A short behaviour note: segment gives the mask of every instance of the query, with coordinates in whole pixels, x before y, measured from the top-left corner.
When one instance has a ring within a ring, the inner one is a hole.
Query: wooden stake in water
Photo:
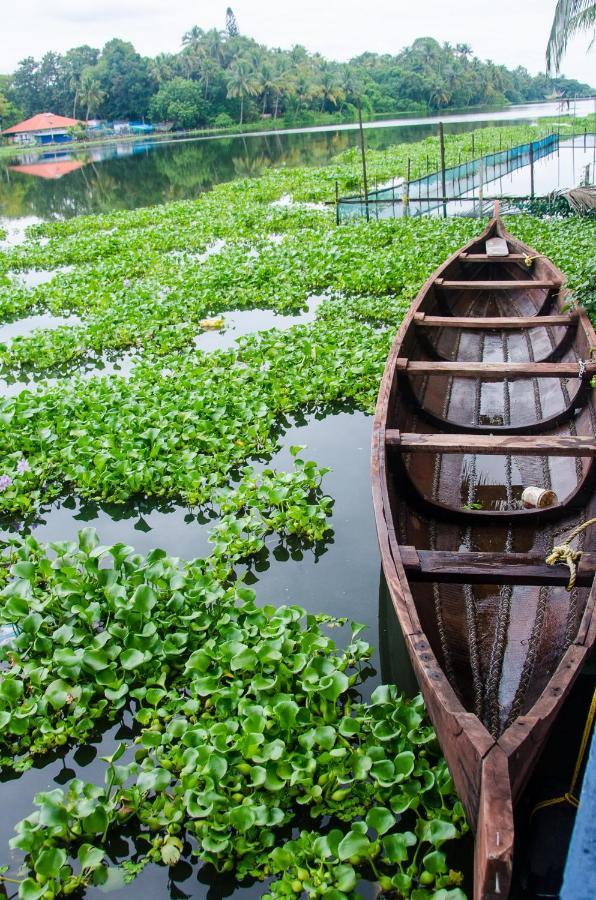
[[[533,200],[534,197],[534,146],[532,141],[529,145],[530,165],[530,195]]]
[[[336,218],[336,225],[340,224],[339,201],[339,189],[338,182],[336,179],[335,184],[335,196]]]
[[[358,99],[358,116],[362,165],[366,216],[367,221],[369,221],[369,206],[368,187],[365,146],[362,117],[361,104],[360,99]]]
[[[444,130],[443,122],[439,122],[440,153],[441,183],[443,202],[443,217],[447,218],[447,207],[445,199],[446,197],[446,183],[445,160],[445,153]]]

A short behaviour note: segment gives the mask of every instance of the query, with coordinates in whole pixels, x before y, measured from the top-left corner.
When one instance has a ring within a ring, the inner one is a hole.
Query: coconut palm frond
[[[596,3],[592,0],[558,0],[546,52],[548,72],[558,71],[560,63],[570,38],[579,32],[591,30],[596,25]]]
[[[588,185],[584,186],[562,191],[556,191],[552,193],[556,197],[560,197],[566,200],[572,211],[579,215],[587,215],[596,210],[596,185]]]

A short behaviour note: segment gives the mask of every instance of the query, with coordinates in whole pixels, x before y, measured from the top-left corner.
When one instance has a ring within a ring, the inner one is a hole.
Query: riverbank
[[[311,121],[304,123],[282,119],[248,123],[243,126],[234,125],[227,128],[204,128],[146,135],[113,135],[94,140],[74,141],[68,144],[44,145],[34,145],[16,150],[13,144],[0,146],[0,158],[9,158],[21,152],[32,153],[63,152],[78,151],[111,145],[115,143],[138,144],[150,142],[161,143],[173,141],[261,136],[280,134],[297,134],[328,129],[354,129],[358,127],[357,121],[350,119],[346,120],[341,113],[313,116]],[[506,120],[513,114],[516,107],[511,105],[491,108],[446,109],[438,112],[422,114],[418,111],[400,111],[395,118],[372,119],[367,117],[363,123],[365,129],[389,127],[397,125],[420,124],[424,122],[461,122],[473,117],[494,117]],[[549,114],[553,121],[590,117],[590,111],[586,106],[591,100],[580,100],[580,116],[573,114],[569,111],[555,117]],[[539,114],[541,109],[555,104],[536,103],[526,104],[518,109],[528,116]],[[585,116],[581,114],[585,106]]]

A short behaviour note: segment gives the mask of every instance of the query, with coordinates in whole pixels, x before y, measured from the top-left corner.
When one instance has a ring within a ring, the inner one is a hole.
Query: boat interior
[[[566,308],[562,274],[549,262],[510,237],[496,220],[493,235],[508,243],[501,256],[488,256],[485,235],[449,261],[429,284],[409,323],[398,352],[387,414],[387,490],[396,534],[421,624],[438,660],[464,707],[477,715],[495,738],[537,701],[568,646],[575,640],[590,589],[591,573],[584,573],[571,592],[567,590],[568,570],[558,565],[559,576],[521,579],[506,570],[511,554],[525,554],[531,562],[541,561],[578,525],[595,515],[593,446],[596,421],[591,384],[591,330],[584,313]],[[441,577],[416,580],[415,565],[407,569],[408,550],[443,552]],[[483,583],[478,573],[467,584],[462,553],[493,553],[494,574]],[[528,486],[555,493],[548,507],[525,508],[521,496]],[[592,526],[574,541],[575,549],[589,548],[594,535]],[[498,435],[503,438],[502,447],[489,446]],[[447,369],[452,363],[461,363],[455,375]]]

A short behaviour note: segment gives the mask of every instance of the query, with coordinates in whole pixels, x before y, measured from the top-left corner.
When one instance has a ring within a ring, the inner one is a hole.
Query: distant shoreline
[[[320,116],[317,121],[307,124],[289,124],[282,118],[226,128],[205,128],[143,134],[132,134],[112,135],[90,140],[61,143],[22,145],[9,144],[0,146],[0,158],[17,157],[23,153],[41,154],[54,151],[67,153],[119,143],[173,143],[200,139],[211,140],[224,138],[261,137],[278,134],[293,134],[342,130],[353,130],[359,126],[356,120],[343,120],[338,116]],[[482,121],[481,116],[502,115],[504,120],[508,121],[506,114],[511,109],[543,106],[557,101],[540,100],[519,104],[508,104],[492,107],[480,106],[461,108],[446,108],[438,112],[421,113],[417,110],[397,112],[394,116],[377,119],[366,119],[363,124],[364,129],[407,126],[443,121],[459,122],[474,121],[474,117],[478,117],[477,121]],[[572,114],[573,100],[568,109],[560,113],[562,118],[581,118]],[[596,100],[594,97],[576,98],[579,103]],[[551,113],[542,118],[555,118]]]

